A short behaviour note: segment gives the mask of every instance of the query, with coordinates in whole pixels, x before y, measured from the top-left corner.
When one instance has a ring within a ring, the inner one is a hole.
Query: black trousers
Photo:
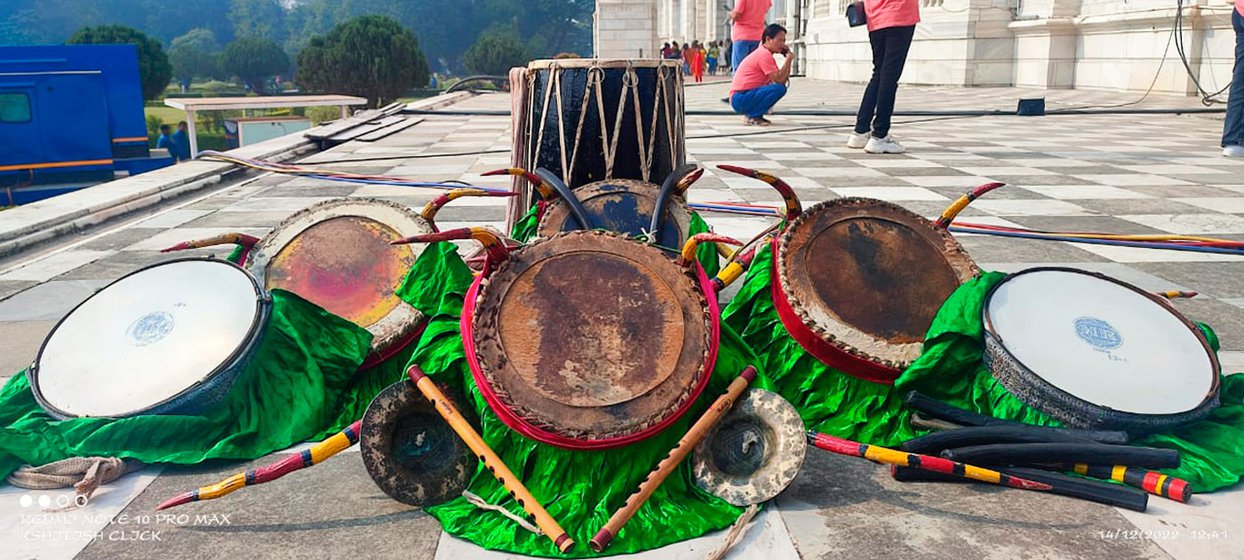
[[[889,133],[895,102],[897,88],[914,35],[915,26],[887,28],[871,31],[869,35],[873,56],[873,71],[871,79],[865,91],[857,117],[855,132],[861,134],[871,131],[873,136],[884,139]]]

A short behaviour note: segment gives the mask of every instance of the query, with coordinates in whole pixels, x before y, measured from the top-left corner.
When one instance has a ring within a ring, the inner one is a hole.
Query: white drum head
[[[1197,408],[1211,395],[1218,375],[1216,362],[1200,336],[1183,318],[1130,286],[1087,273],[1070,270],[1037,270],[1012,276],[995,288],[985,310],[986,324],[1006,349],[1023,366],[1057,388],[1087,402],[1113,410],[1137,414],[1160,415],[1184,413]]]
[[[262,314],[263,301],[256,283],[244,270],[224,261],[204,259],[170,261],[137,271],[117,281],[90,297],[61,321],[45,341],[36,360],[32,383],[45,404],[64,417],[119,417],[139,413],[171,399],[210,377],[245,349]]]

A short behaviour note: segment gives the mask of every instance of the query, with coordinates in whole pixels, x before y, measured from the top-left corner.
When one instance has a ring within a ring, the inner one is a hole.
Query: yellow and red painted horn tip
[[[1162,292],[1158,294],[1168,299],[1188,299],[1193,298],[1199,295],[1199,293],[1195,291],[1185,290],[1172,290],[1168,291]]]
[[[159,253],[167,253],[180,251],[187,250],[192,248],[190,242],[182,242],[160,250]]]

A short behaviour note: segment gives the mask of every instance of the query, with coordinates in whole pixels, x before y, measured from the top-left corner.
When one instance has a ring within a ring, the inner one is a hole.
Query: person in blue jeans
[[[732,109],[745,116],[744,124],[764,126],[771,124],[764,116],[786,93],[794,57],[786,44],[786,30],[779,24],[770,24],[763,30],[761,46],[740,63],[732,81],[729,99]],[[785,59],[780,69],[773,55],[785,55]]]
[[[1233,79],[1228,100],[1228,108],[1225,120],[1222,145],[1224,149],[1223,155],[1229,157],[1244,157],[1244,0],[1236,0],[1235,10],[1232,15],[1233,26],[1236,37],[1235,60]]]
[[[732,23],[730,36],[733,41],[731,58],[733,70],[737,72],[741,64],[762,42],[762,33],[765,27],[765,17],[771,6],[771,0],[737,0],[734,8],[728,13],[728,19]]]

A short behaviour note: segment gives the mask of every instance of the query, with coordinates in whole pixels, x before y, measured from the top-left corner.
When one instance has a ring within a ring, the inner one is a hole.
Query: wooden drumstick
[[[726,390],[694,424],[678,443],[645,479],[636,491],[629,496],[623,506],[613,514],[606,524],[589,542],[592,549],[597,552],[603,551],[622,528],[687,455],[705,438],[711,429],[732,406],[756,375],[755,367],[747,366]]]
[[[565,553],[573,547],[574,542],[569,536],[526,488],[460,413],[434,382],[418,366],[412,365],[407,369],[407,374],[421,392],[434,406],[437,411],[475,454],[484,465],[528,514],[534,517],[536,524],[561,552]]]

